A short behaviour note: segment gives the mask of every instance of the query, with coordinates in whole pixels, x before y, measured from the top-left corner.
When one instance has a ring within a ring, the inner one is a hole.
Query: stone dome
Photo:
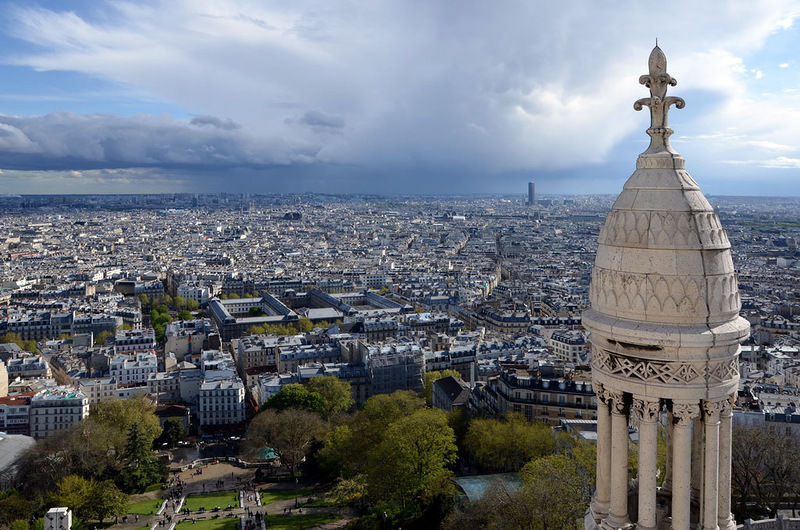
[[[683,99],[666,95],[667,87],[676,85],[676,81],[666,71],[666,57],[657,45],[649,57],[649,75],[642,76],[639,81],[650,89],[650,96],[634,103],[636,111],[649,106],[651,116],[650,145],[637,159],[635,171],[627,181],[601,229],[590,289],[590,308],[584,312],[583,321],[593,345],[593,367],[600,372],[668,385],[674,383],[709,389],[709,377],[726,388],[738,380],[738,360],[739,342],[749,335],[749,323],[739,316],[741,305],[728,237],[716,213],[685,168],[685,160],[669,144],[668,110],[670,106],[684,107]],[[659,361],[675,361],[680,359],[690,362],[662,365]]]

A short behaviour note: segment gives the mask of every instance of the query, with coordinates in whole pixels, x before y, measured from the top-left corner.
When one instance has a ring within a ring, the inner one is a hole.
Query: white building
[[[88,397],[90,407],[96,404],[103,400],[114,397],[117,389],[117,383],[115,377],[108,377],[104,378],[83,378],[78,381],[79,391]]]
[[[87,417],[89,413],[89,400],[84,394],[69,387],[56,387],[38,392],[32,397],[30,407],[30,426],[31,436],[37,439],[44,438],[60,430],[65,429]]]
[[[145,351],[132,354],[117,354],[109,361],[109,375],[117,381],[118,385],[127,385],[132,383],[141,384],[146,384],[149,376],[158,371],[158,362],[155,352],[151,351]]]
[[[212,294],[208,287],[195,283],[183,283],[177,287],[177,295],[186,299],[191,299],[196,301],[201,304],[202,304],[208,301]]]
[[[115,353],[127,353],[151,350],[155,349],[157,345],[154,329],[150,328],[145,329],[131,330],[123,330],[117,331],[114,340],[114,349]]]
[[[198,403],[198,418],[200,426],[238,424],[245,420],[245,393],[243,383],[237,377],[203,382],[200,387]]]
[[[195,320],[170,322],[165,329],[165,352],[169,352],[174,353],[177,361],[183,361],[186,356],[200,352],[203,348],[204,344],[212,330],[210,319],[199,319]]]
[[[44,530],[71,530],[72,526],[72,511],[67,507],[56,507],[49,510],[44,517]]]

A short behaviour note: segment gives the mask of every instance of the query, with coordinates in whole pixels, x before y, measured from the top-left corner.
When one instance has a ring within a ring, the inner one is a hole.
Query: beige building
[[[650,89],[650,97],[636,101],[634,108],[650,108],[651,124],[647,132],[651,139],[648,149],[637,157],[636,170],[625,184],[600,233],[590,289],[590,308],[583,313],[583,324],[590,334],[593,384],[597,397],[597,484],[585,522],[586,529],[690,530],[733,530],[736,526],[731,513],[731,471],[732,409],[738,387],[740,343],[749,336],[750,324],[740,316],[741,304],[727,235],[715,212],[685,168],[685,161],[670,145],[667,115],[671,104],[683,109],[683,99],[665,95],[668,87],[677,83],[666,71],[666,57],[656,45],[649,58],[649,73],[639,80]],[[628,426],[637,427],[639,434],[638,477],[635,483],[628,482]],[[657,477],[657,425],[662,421],[666,428],[668,460],[665,477]]]
[[[0,398],[8,395],[8,384],[9,380],[8,375],[5,364],[0,360]]]

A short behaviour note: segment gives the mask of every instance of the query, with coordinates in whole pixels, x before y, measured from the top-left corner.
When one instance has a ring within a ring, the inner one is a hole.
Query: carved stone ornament
[[[658,400],[643,399],[634,397],[633,402],[633,409],[635,417],[641,422],[654,422],[657,420],[660,409],[660,401]]]
[[[698,380],[705,380],[705,361],[700,363],[658,361],[632,358],[599,348],[593,350],[592,361],[592,366],[607,373],[638,379],[642,381],[669,384],[690,384]],[[739,373],[738,356],[732,358],[708,363],[708,371],[709,379],[714,382],[720,382],[737,377]]]
[[[677,403],[673,402],[672,408],[672,412],[675,425],[686,426],[690,424],[694,418],[699,417],[700,411],[697,403]]]
[[[712,419],[710,420],[718,419],[719,415],[723,408],[723,404],[727,403],[727,400],[717,401],[708,400],[704,400],[702,403],[704,417]]]
[[[624,393],[619,391],[611,390],[606,391],[608,397],[612,403],[612,412],[620,414],[626,414],[628,410],[628,407],[624,399]]]
[[[634,104],[634,110],[641,111],[644,105],[650,108],[651,124],[646,133],[651,137],[650,145],[646,153],[672,152],[669,142],[669,137],[673,132],[668,126],[668,113],[669,107],[674,104],[679,110],[685,106],[685,101],[681,98],[666,95],[668,86],[677,86],[677,81],[666,72],[667,64],[666,56],[657,45],[652,51],[648,60],[649,74],[640,77],[639,82],[650,89],[650,97],[637,100]]]

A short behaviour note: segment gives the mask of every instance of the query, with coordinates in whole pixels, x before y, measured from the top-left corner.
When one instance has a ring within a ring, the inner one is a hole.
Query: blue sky
[[[455,192],[525,192],[525,183],[532,178],[543,193],[617,193],[646,145],[647,112],[634,112],[632,102],[648,93],[638,82],[656,37],[667,55],[669,73],[679,81],[671,93],[686,99],[687,108],[670,112],[674,146],[687,158],[687,167],[707,194],[800,195],[800,32],[797,19],[800,10],[794,2],[673,2],[661,9],[642,2],[616,2],[613,9],[596,2],[362,1],[173,1],[7,2],[0,7],[0,193],[195,191]]]

